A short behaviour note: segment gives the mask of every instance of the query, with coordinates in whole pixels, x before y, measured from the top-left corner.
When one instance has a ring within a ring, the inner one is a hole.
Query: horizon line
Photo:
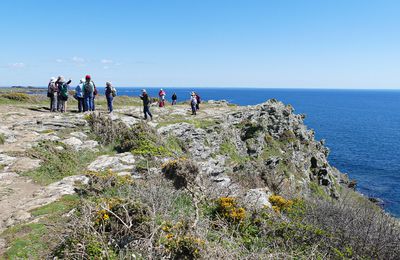
[[[349,88],[343,87],[272,87],[250,86],[166,86],[162,85],[148,86],[140,85],[134,86],[130,86],[122,85],[124,86],[113,85],[117,88],[164,88],[169,89],[173,88],[182,89],[194,88],[203,89],[273,89],[275,90],[280,89],[285,90],[283,89],[290,90],[400,90],[400,86],[398,87],[359,87],[361,88],[353,87],[347,87]],[[32,88],[47,88],[47,86],[19,85],[13,85],[11,86],[0,86],[0,88],[11,88],[16,87],[27,88],[31,87]],[[100,87],[106,87],[101,85]]]

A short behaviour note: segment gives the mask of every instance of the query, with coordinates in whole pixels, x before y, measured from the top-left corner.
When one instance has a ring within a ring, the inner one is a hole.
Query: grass
[[[158,128],[174,124],[183,123],[187,123],[192,125],[196,128],[200,128],[205,129],[218,124],[218,122],[214,120],[210,119],[197,119],[199,118],[193,119],[188,119],[182,116],[171,116],[160,122],[159,122],[157,126]]]
[[[330,197],[324,190],[321,186],[314,182],[310,182],[309,185],[309,187],[312,193],[312,195],[320,199],[330,200]]]
[[[43,216],[47,215],[52,217],[57,216],[57,217],[61,214],[67,212],[76,206],[79,200],[79,196],[77,195],[64,195],[60,200],[33,210],[31,211],[31,215],[35,217]]]
[[[4,144],[6,139],[4,134],[0,133],[0,145]]]
[[[0,236],[6,240],[8,247],[6,252],[0,258],[4,257],[6,259],[45,259],[47,254],[50,253],[53,248],[57,244],[57,240],[54,235],[55,230],[62,230],[64,223],[63,215],[78,205],[79,199],[78,195],[66,195],[57,201],[31,211],[32,216],[37,217],[42,217],[37,223],[19,224],[9,228],[3,232]]]
[[[223,155],[228,156],[231,161],[235,163],[241,164],[245,163],[248,159],[249,158],[240,155],[235,145],[231,142],[226,140],[226,141],[221,144],[220,147],[219,153]]]
[[[42,160],[41,166],[34,170],[29,171],[22,174],[31,178],[36,182],[43,185],[47,185],[56,181],[63,179],[64,177],[81,174],[81,172],[90,162],[94,160],[97,154],[91,151],[87,150],[77,152],[67,145],[57,142],[46,141],[41,143],[37,146],[28,151],[28,156],[33,158]],[[56,148],[56,147],[63,147],[62,151]]]

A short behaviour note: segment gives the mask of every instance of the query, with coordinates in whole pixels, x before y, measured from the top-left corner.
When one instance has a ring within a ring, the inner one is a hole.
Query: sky
[[[56,0],[1,0],[0,5],[0,86],[21,85],[46,86],[51,76],[62,75],[73,80],[73,84],[89,73],[99,86],[110,80],[116,86],[233,87],[298,88],[400,88],[400,1],[396,0],[195,0]]]

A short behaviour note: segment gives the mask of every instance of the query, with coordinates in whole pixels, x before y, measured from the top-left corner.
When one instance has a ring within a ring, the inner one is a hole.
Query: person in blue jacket
[[[85,107],[84,96],[83,89],[85,80],[82,78],[80,81],[80,82],[75,89],[75,97],[78,102],[78,111],[81,112],[85,111]]]

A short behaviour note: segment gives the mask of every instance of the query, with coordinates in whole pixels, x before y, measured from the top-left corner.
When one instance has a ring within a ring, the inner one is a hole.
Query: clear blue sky
[[[91,74],[99,86],[109,79],[117,86],[191,86],[274,87],[365,88],[400,88],[400,1],[378,0],[178,0],[117,0],[113,1],[55,0],[1,0],[0,5],[0,87],[13,84],[44,86],[50,77],[60,75],[73,79],[75,84],[83,75]]]

